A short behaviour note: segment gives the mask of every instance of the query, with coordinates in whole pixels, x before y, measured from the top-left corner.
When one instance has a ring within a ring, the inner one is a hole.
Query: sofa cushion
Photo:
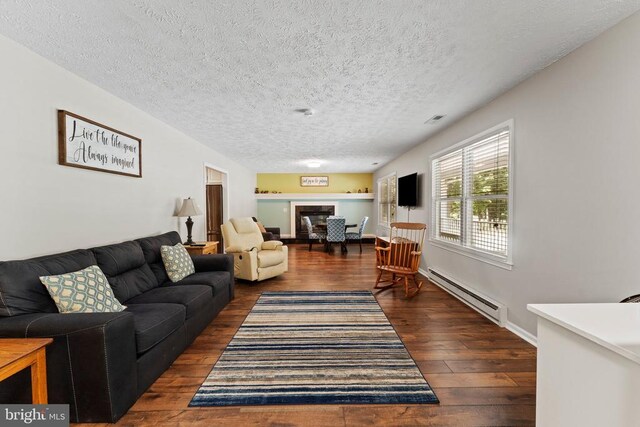
[[[258,252],[257,256],[258,260],[258,268],[264,268],[280,264],[284,261],[284,252],[279,250],[263,250]]]
[[[115,297],[105,276],[98,266],[94,265],[78,271],[59,275],[41,276],[40,280],[53,299],[60,313],[88,313],[111,312],[120,312],[125,309]]]
[[[209,271],[207,272],[200,272],[193,274],[178,282],[174,283],[168,281],[161,285],[163,287],[167,286],[170,287],[174,287],[186,285],[204,285],[208,286],[212,289],[213,295],[216,299],[221,296],[226,299],[230,299],[229,290],[229,283],[231,280],[231,274],[227,271]]]
[[[91,249],[95,256],[99,266],[107,277],[116,297],[122,302],[141,294],[158,286],[159,283],[150,268],[146,263],[144,255],[139,243],[132,241],[117,244],[93,248]]]
[[[211,302],[213,292],[209,286],[199,285],[189,285],[177,286],[173,285],[153,289],[135,297],[127,301],[127,304],[150,304],[161,303],[182,304],[186,309],[186,318],[188,319],[199,312],[204,307]]]
[[[134,325],[136,344],[136,349],[138,354],[146,352],[183,325],[185,322],[185,306],[178,304],[166,304],[129,304],[126,311],[132,313],[134,317]]]
[[[189,254],[185,248],[181,243],[179,243],[173,246],[165,245],[161,246],[161,255],[165,269],[170,280],[174,282],[181,280],[191,274],[195,273],[195,269],[194,264]]]
[[[40,276],[54,275],[77,271],[96,264],[96,259],[91,251],[85,250],[74,250],[74,251],[25,260],[0,262],[0,316],[12,316],[33,313],[57,313],[58,310],[53,300],[39,279]]]
[[[151,270],[156,277],[158,283],[162,283],[167,282],[168,278],[161,256],[161,246],[166,245],[173,246],[181,242],[180,236],[177,232],[173,231],[161,235],[144,238],[136,240],[141,246],[145,259]]]

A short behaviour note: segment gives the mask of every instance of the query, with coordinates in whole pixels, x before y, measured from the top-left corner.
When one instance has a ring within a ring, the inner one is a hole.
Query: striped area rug
[[[422,375],[370,291],[326,292],[264,292],[259,299],[188,406],[267,405],[286,404],[409,404],[438,403],[438,399]]]

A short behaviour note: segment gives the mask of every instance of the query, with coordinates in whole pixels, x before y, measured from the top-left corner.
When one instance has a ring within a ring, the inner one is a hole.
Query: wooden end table
[[[219,241],[210,241],[204,243],[204,246],[184,245],[187,251],[191,255],[198,255],[213,254],[217,254],[218,246]]]
[[[0,341],[0,381],[1,381],[17,373],[28,367],[31,367],[32,395],[32,404],[47,404],[47,393],[46,362],[45,347],[54,340],[51,338],[2,338]]]

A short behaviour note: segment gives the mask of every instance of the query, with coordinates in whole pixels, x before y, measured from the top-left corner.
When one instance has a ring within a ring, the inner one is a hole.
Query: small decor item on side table
[[[194,243],[192,239],[192,232],[193,222],[190,216],[195,216],[202,215],[202,212],[194,200],[190,198],[183,199],[183,203],[181,208],[177,215],[179,217],[188,217],[186,223],[188,236],[187,237],[187,241],[183,244],[190,245]]]

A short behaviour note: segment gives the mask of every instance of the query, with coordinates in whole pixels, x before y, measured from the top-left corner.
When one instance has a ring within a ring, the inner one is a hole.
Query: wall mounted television
[[[418,176],[417,172],[412,174],[408,175],[398,178],[398,205],[405,207],[416,207],[418,204]]]

